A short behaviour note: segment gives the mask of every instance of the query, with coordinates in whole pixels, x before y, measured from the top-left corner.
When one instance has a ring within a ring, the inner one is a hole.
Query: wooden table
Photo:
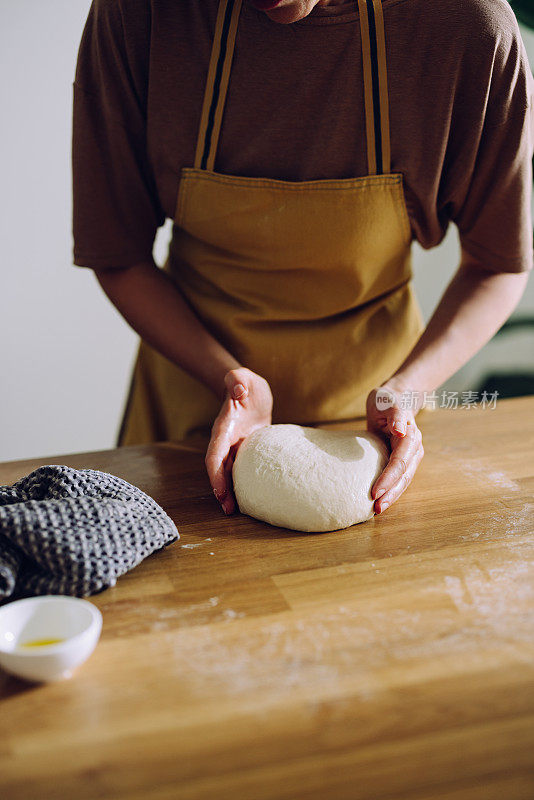
[[[427,454],[411,489],[383,516],[342,532],[299,535],[240,516],[224,517],[212,495],[200,454],[166,444],[0,464],[0,483],[11,483],[42,463],[60,463],[109,471],[141,487],[165,507],[180,529],[181,540],[144,561],[113,588],[91,598],[105,617],[101,640],[93,656],[65,683],[33,686],[3,674],[0,678],[0,795],[3,800],[122,800],[343,800],[532,800],[534,796],[534,397],[500,402],[496,410],[464,409],[422,414],[421,419]]]

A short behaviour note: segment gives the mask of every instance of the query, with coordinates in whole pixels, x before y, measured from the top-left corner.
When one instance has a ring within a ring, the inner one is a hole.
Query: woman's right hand
[[[236,508],[232,482],[232,469],[236,453],[243,439],[258,428],[271,424],[273,401],[271,390],[267,381],[247,368],[242,367],[226,372],[224,380],[226,390],[223,405],[212,427],[211,438],[206,452],[205,463],[212,488],[225,513],[230,515]]]

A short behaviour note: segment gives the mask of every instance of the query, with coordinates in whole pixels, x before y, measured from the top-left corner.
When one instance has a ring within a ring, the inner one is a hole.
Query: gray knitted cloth
[[[0,486],[0,602],[18,597],[48,594],[88,596],[114,585],[118,577],[141,562],[148,555],[179,539],[179,534],[173,521],[153,499],[138,488],[111,474],[89,469],[77,470],[64,465],[46,465],[40,467],[10,486]]]

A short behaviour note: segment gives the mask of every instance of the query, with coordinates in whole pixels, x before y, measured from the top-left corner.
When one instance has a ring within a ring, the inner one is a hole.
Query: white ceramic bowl
[[[79,598],[59,595],[47,595],[15,601],[0,607],[0,664],[6,671],[23,678],[39,682],[59,680],[70,677],[72,671],[86,660],[93,651],[99,638],[102,625],[102,616],[100,610],[90,602]],[[51,640],[61,640],[56,643],[42,644]]]

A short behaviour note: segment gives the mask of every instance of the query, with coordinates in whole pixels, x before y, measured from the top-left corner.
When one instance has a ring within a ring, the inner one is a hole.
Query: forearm
[[[419,408],[424,391],[433,391],[451,376],[485,345],[507,319],[518,303],[524,291],[529,274],[494,273],[463,261],[450,283],[420,339],[406,360],[386,384],[397,391],[412,391],[417,393]]]
[[[240,364],[208,331],[187,303],[169,276],[153,263],[141,263],[124,269],[95,270],[96,277],[107,296],[135,331],[156,350],[208,387],[221,399],[224,395],[224,376],[229,370],[238,368]]]

